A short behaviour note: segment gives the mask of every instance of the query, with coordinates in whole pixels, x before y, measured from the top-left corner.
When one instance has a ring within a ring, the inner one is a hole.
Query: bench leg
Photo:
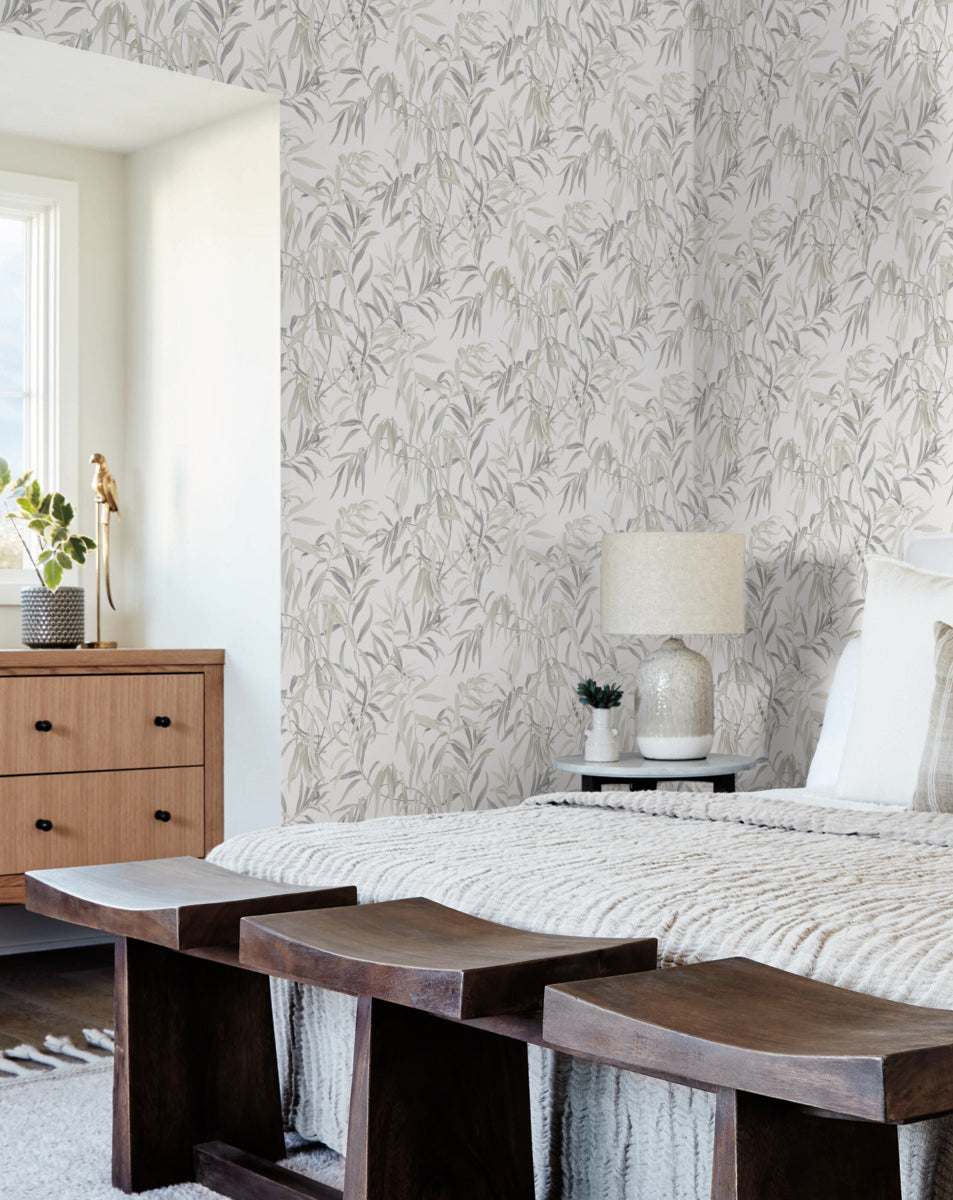
[[[526,1044],[397,1005],[364,997],[359,1000],[344,1193],[344,1200],[534,1200]]]
[[[718,1089],[711,1200],[835,1200],[901,1200],[897,1131],[895,1126],[818,1116],[788,1103],[730,1089]]]
[[[119,938],[116,944],[115,1022],[116,1042],[113,1102],[113,1185],[128,1193],[194,1179],[193,1145],[219,1139],[266,1158],[279,1159],[284,1153],[279,1087],[268,978],[230,966],[188,956],[138,940]]]

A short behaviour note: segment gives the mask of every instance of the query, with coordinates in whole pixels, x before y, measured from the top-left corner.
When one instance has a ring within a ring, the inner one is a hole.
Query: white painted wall
[[[226,648],[225,743],[226,836],[280,821],[280,223],[278,102],[130,154],[127,169],[128,402],[124,485],[129,519],[123,531],[124,592],[131,645]]]
[[[226,650],[226,833],[234,833],[280,821],[280,280],[279,105],[274,98],[244,94],[229,103],[238,113],[125,154],[0,133],[0,169],[77,180],[80,206],[79,433],[75,457],[77,528],[96,536],[89,454],[103,452],[119,481],[122,517],[112,528],[117,613],[104,608],[103,636],[131,646],[223,646]],[[0,605],[0,647],[20,647],[19,606]],[[167,89],[195,81],[165,72],[145,71],[145,89]],[[86,569],[87,588],[89,637],[94,631],[93,569]],[[200,125],[205,95],[192,99],[192,121]],[[180,100],[175,117],[186,117]]]
[[[95,537],[95,507],[89,485],[93,475],[87,459],[94,449],[104,453],[120,480],[125,472],[125,268],[124,264],[125,158],[122,154],[18,136],[0,131],[0,170],[76,181],[79,193],[79,320],[78,437],[68,475],[80,483],[71,498],[78,511],[75,528]],[[0,648],[21,647],[19,605],[0,604]],[[125,640],[122,611],[110,623],[110,636]],[[70,583],[91,583],[93,571],[83,574],[74,570]]]
[[[103,634],[127,645],[226,648],[225,798],[227,835],[280,820],[280,393],[279,370],[280,308],[279,104],[276,98],[44,42],[0,35],[0,169],[77,180],[80,206],[79,428],[76,496],[84,531],[94,523],[88,456],[94,449],[105,453],[119,481],[123,519],[113,525],[118,613],[105,616]],[[72,944],[96,935],[10,907],[0,907],[0,954]],[[0,647],[20,647],[19,606],[0,605]],[[85,580],[91,598],[92,571]]]

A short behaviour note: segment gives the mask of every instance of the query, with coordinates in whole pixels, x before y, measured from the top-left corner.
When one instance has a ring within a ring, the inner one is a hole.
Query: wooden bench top
[[[286,885],[249,877],[190,856],[172,858],[33,871],[26,874],[26,907],[32,911],[106,932],[143,940],[175,950],[238,943],[240,918],[251,915],[356,903],[356,887],[314,889]]]
[[[667,1072],[709,1085],[751,1092],[866,1120],[908,1122],[953,1109],[953,1012],[888,1001],[808,979],[749,960],[738,958],[689,965],[650,973],[558,984],[545,990],[543,1040],[556,1048],[650,1073]]]
[[[626,939],[569,937],[524,931],[487,921],[420,897],[354,907],[248,918],[241,922],[240,962],[255,969],[349,994],[369,996],[461,1020],[522,1011],[540,1006],[544,986],[550,982],[610,973],[652,970],[656,964],[657,944],[655,938]]]

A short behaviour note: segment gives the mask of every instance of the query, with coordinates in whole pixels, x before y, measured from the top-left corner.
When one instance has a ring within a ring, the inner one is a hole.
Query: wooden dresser
[[[118,650],[0,651],[0,903],[22,903],[25,870],[186,855],[201,856],[223,839],[223,650]]]

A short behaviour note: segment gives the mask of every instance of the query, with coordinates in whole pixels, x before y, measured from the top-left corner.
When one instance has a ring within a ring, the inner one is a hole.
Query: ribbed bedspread
[[[855,813],[793,805],[751,793],[725,796],[680,792],[563,794],[534,797],[517,808],[373,820],[362,823],[288,826],[235,837],[211,853],[211,862],[290,885],[357,884],[360,902],[421,895],[485,918],[539,931],[612,936],[658,936],[662,964],[742,955],[810,977],[888,998],[953,1010],[953,815],[925,813]],[[713,1096],[531,1049],[538,1200],[707,1200],[709,1193]],[[314,989],[275,983],[276,1017],[287,1114],[297,1131],[344,1151],[355,1002]],[[953,1200],[953,1117],[900,1131],[905,1200]]]

